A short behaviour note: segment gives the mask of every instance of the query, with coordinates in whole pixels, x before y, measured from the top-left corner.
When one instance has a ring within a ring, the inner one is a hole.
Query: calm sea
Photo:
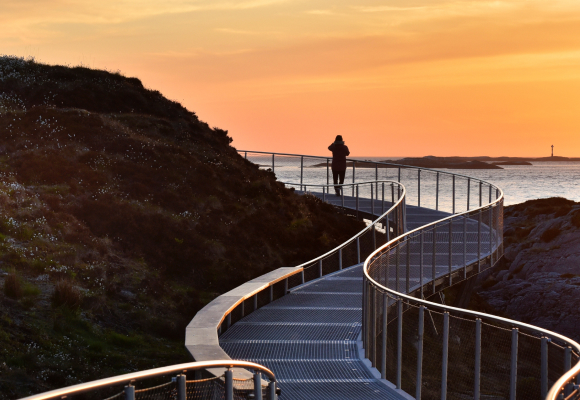
[[[557,196],[580,202],[580,162],[537,162],[530,166],[502,166],[503,170],[443,170],[478,178],[492,183],[504,190],[505,200],[505,205],[517,204],[532,199],[552,197]],[[375,157],[362,159],[370,159],[378,161],[385,158]]]

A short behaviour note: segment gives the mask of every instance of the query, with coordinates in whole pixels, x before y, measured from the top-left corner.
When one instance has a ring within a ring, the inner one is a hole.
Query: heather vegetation
[[[232,146],[226,131],[211,127],[182,106],[143,86],[139,80],[104,71],[44,65],[13,57],[0,57],[0,286],[0,398],[12,398],[121,373],[190,360],[183,343],[185,325],[201,307],[221,293],[270,270],[308,260],[341,243],[362,228],[361,223],[337,213],[333,207],[309,196],[300,197],[276,182],[274,174],[241,158]]]

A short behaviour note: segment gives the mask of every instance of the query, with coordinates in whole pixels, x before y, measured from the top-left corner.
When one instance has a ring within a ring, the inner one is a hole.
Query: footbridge
[[[340,211],[366,222],[366,228],[336,248],[302,265],[276,269],[216,298],[196,315],[186,329],[186,346],[196,363],[170,367],[166,373],[181,372],[162,386],[136,388],[135,383],[163,373],[144,371],[128,378],[118,377],[30,397],[35,400],[68,396],[124,383],[123,389],[109,398],[210,399],[427,399],[579,399],[580,344],[562,335],[517,321],[453,306],[462,302],[442,295],[447,288],[459,286],[466,294],[477,277],[491,270],[503,256],[503,191],[489,182],[450,172],[349,158],[345,184],[331,184],[330,158],[288,154],[240,151],[243,158],[275,173],[278,180],[301,195],[314,196],[337,207]]]

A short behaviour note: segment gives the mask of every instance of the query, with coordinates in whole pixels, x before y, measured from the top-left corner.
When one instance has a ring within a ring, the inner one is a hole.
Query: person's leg
[[[333,181],[334,185],[337,185],[339,180],[339,176],[340,172],[338,171],[332,170],[333,177]],[[340,194],[340,187],[338,186],[333,187],[335,188],[336,195],[339,196]]]
[[[344,184],[346,170],[343,170],[338,172],[339,181],[341,185]],[[340,187],[340,194],[344,193],[343,192],[342,187]]]

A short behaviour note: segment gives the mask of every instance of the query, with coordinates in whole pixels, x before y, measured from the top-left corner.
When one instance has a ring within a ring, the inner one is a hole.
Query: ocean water
[[[563,197],[575,201],[580,201],[580,162],[537,162],[530,166],[502,166],[503,170],[449,169],[440,170],[464,175],[490,182],[503,190],[505,198],[504,205],[511,205],[533,199],[553,197]],[[363,158],[375,161],[384,160],[385,157]]]
[[[580,162],[558,162],[536,162],[529,166],[502,166],[503,169],[480,170],[476,169],[443,169],[439,171],[463,175],[492,183],[503,190],[505,198],[504,205],[511,205],[534,199],[552,197],[561,197],[580,202]],[[281,182],[300,182],[300,159],[292,157],[276,157],[275,173]],[[456,178],[456,194],[457,212],[469,202],[470,208],[478,205],[480,190],[472,180],[468,197],[467,178]],[[437,190],[434,175],[424,171],[421,176],[421,206],[435,207]],[[313,168],[313,164],[320,163],[320,159],[304,159],[303,183],[320,184],[328,182],[326,168]],[[409,204],[417,204],[417,170],[407,169],[402,171],[401,181],[407,189]],[[449,175],[441,174],[439,185],[439,209],[451,209],[452,182]],[[377,174],[374,168],[356,168],[356,182],[376,180]],[[398,167],[378,170],[378,179],[398,181]],[[263,156],[251,155],[249,159],[265,168],[270,167],[272,161],[271,156]],[[481,191],[484,204],[495,195],[485,187]],[[388,157],[355,157],[359,160],[380,161]],[[347,169],[345,183],[352,183],[352,169]]]

